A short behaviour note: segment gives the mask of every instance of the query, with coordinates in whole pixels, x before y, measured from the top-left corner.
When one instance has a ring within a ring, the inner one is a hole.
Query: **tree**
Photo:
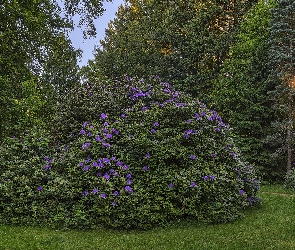
[[[259,1],[259,3],[252,7],[252,8],[242,24],[235,43],[231,48],[229,52],[230,56],[224,63],[220,75],[216,81],[214,91],[215,109],[220,111],[226,121],[230,123],[234,130],[237,137],[237,142],[245,158],[258,166],[266,179],[276,179],[281,173],[279,164],[273,160],[271,156],[273,147],[264,141],[272,132],[272,129],[270,125],[274,118],[273,111],[271,107],[272,103],[268,94],[273,88],[267,81],[270,72],[270,68],[268,62],[268,40],[270,36],[270,27],[271,9],[275,6],[275,1],[270,1],[267,3],[264,1]]]
[[[269,43],[270,47],[269,54],[269,60],[272,71],[269,78],[269,84],[273,85],[275,89],[271,93],[273,100],[273,107],[276,113],[277,119],[273,124],[276,131],[272,136],[273,140],[281,144],[278,152],[282,152],[287,155],[287,172],[290,172],[292,167],[294,136],[294,119],[295,115],[294,102],[294,96],[295,92],[294,90],[295,62],[294,58],[295,54],[294,46],[295,34],[295,2],[291,0],[279,0],[277,7],[273,9],[270,30],[270,36]]]
[[[72,21],[72,16],[76,14],[81,14],[80,24],[85,26],[85,35],[95,35],[95,28],[92,21],[103,12],[102,6],[103,0],[89,1],[65,0],[63,13],[56,0],[35,0],[23,1],[7,0],[0,2],[0,110],[1,114],[0,121],[0,137],[14,133],[14,127],[15,121],[19,119],[18,115],[21,110],[15,112],[18,106],[15,104],[21,102],[23,98],[26,98],[25,93],[22,89],[23,82],[28,89],[28,83],[32,83],[31,88],[38,88],[39,94],[43,93],[41,99],[47,97],[52,96],[53,91],[61,93],[56,89],[67,88],[60,84],[65,81],[60,81],[60,74],[61,70],[48,72],[48,70],[52,70],[52,65],[61,65],[68,70],[63,70],[63,79],[73,78],[73,70],[69,72],[73,65],[75,58],[78,53],[71,46],[66,36],[66,32],[73,28]],[[65,56],[60,57],[62,50],[66,51],[67,55],[72,54],[71,60],[69,62]],[[47,80],[50,74],[50,81]],[[24,126],[23,131],[27,130]],[[45,90],[51,90],[45,93]],[[60,85],[56,85],[58,81]]]
[[[92,75],[116,78],[124,74],[132,75],[145,76],[157,74],[173,83],[178,89],[191,93],[202,100],[207,101],[211,99],[210,95],[212,88],[212,79],[216,78],[223,62],[227,56],[229,47],[233,43],[234,32],[251,5],[256,2],[255,0],[241,1],[201,1],[197,0],[183,1],[146,1],[130,0],[118,10],[117,16],[110,24],[106,32],[105,38],[101,43],[101,49],[97,49],[94,61],[88,65],[96,70]]]

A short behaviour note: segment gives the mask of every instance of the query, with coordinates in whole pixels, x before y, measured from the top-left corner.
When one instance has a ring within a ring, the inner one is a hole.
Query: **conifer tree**
[[[271,19],[269,46],[270,46],[269,55],[269,60],[272,71],[269,77],[269,84],[273,86],[276,89],[270,93],[273,100],[273,107],[276,113],[277,118],[273,125],[276,131],[272,136],[272,140],[278,144],[277,155],[286,155],[287,168],[287,172],[290,172],[292,167],[293,154],[295,117],[294,98],[295,93],[294,89],[295,85],[295,16],[295,2],[292,0],[278,0],[278,6],[272,10],[272,21]]]

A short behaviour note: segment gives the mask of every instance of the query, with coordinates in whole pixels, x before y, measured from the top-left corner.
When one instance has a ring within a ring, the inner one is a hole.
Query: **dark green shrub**
[[[142,80],[138,81],[128,79],[122,82],[110,83],[106,88],[120,89],[119,94],[115,96],[117,104],[116,108],[107,105],[114,94],[110,92],[96,101],[106,108],[105,112],[97,113],[94,121],[85,121],[78,134],[74,135],[67,145],[61,145],[51,157],[44,158],[42,166],[35,166],[31,173],[25,177],[29,179],[40,172],[40,176],[29,185],[33,199],[29,199],[29,194],[24,193],[24,199],[33,209],[26,207],[21,211],[24,215],[31,214],[34,221],[70,227],[87,228],[102,226],[128,228],[149,228],[155,225],[161,225],[175,219],[191,219],[203,222],[224,222],[233,220],[240,216],[243,209],[260,201],[256,197],[259,184],[253,167],[243,162],[239,155],[238,149],[234,146],[229,128],[215,111],[207,109],[205,105],[180,92],[156,78],[149,79],[146,83]],[[2,174],[19,168],[11,162],[9,169],[4,166]],[[15,216],[19,221],[20,214],[12,213],[8,219],[12,221]],[[19,208],[21,201],[17,196],[12,201]],[[7,185],[2,179],[1,187],[5,189]],[[5,212],[5,206],[0,208]]]
[[[34,221],[38,216],[38,210],[42,208],[40,201],[41,194],[38,190],[39,185],[47,180],[47,173],[40,167],[48,153],[49,146],[48,148],[49,141],[46,139],[44,131],[36,131],[33,130],[29,131],[21,137],[6,138],[0,145],[0,193],[0,217],[2,222],[24,223],[25,222]]]

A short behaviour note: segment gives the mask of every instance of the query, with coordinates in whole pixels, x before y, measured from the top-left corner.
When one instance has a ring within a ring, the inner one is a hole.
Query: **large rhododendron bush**
[[[84,120],[79,129],[70,135],[68,142],[46,153],[38,154],[34,142],[27,143],[25,138],[21,141],[15,138],[9,138],[9,147],[1,146],[6,153],[2,156],[1,177],[1,212],[3,221],[12,222],[34,222],[78,228],[115,227],[122,228],[149,228],[156,225],[162,225],[170,221],[186,219],[206,223],[231,221],[241,216],[244,209],[259,203],[256,193],[260,187],[253,167],[243,161],[238,150],[235,146],[229,126],[225,124],[216,111],[208,109],[204,104],[186,94],[179,92],[167,83],[161,81],[157,76],[146,80],[126,79],[120,81],[81,85],[91,114],[91,120]],[[32,153],[23,163],[20,159],[11,156],[27,150]],[[90,104],[96,107],[94,114]]]

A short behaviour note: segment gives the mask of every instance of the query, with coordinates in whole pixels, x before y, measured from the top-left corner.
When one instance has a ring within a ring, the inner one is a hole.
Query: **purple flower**
[[[212,174],[210,177],[211,180],[214,180],[215,178],[214,174],[213,176]]]
[[[99,165],[100,168],[103,168],[104,167],[104,163],[100,162]]]
[[[150,129],[152,130],[149,132],[154,133],[157,131],[155,129]]]
[[[148,169],[147,165],[146,167],[145,165],[142,169],[145,171],[149,170]]]
[[[88,171],[89,170],[89,166],[85,166],[83,169],[84,171]]]
[[[245,193],[244,190],[240,189],[242,190],[239,190],[239,194],[242,195]]]
[[[110,177],[106,172],[105,175],[103,177],[107,180],[111,179],[110,178]]]
[[[94,167],[98,167],[98,163],[97,162],[93,162],[92,165]]]
[[[114,172],[113,176],[116,177],[120,176],[119,175],[119,173],[118,172]]]
[[[119,195],[119,192],[118,191],[114,191],[113,195],[115,196]]]
[[[116,159],[117,158],[113,156],[112,158],[111,156],[111,160],[115,161]]]
[[[114,128],[112,128],[112,133],[116,134],[117,136],[119,133],[119,131]]]
[[[97,141],[101,141],[102,139],[101,140],[100,136],[96,136],[95,139]]]
[[[103,112],[100,116],[101,119],[106,119],[107,117],[108,116],[104,113]]]
[[[172,184],[171,182],[168,186],[170,187],[168,188],[173,188],[174,186],[173,182]]]
[[[126,192],[133,193],[133,191],[131,187],[129,186],[125,186],[125,190]]]
[[[81,162],[77,165],[80,167],[84,166],[84,164],[85,163]]]
[[[113,138],[112,137],[112,134],[106,134],[106,138],[109,139]]]
[[[106,194],[103,193],[99,196],[104,199],[106,198]]]
[[[90,132],[88,132],[87,135],[89,137],[93,134]]]
[[[110,159],[108,158],[103,158],[103,162],[106,163],[110,163]]]
[[[196,159],[196,156],[195,155],[191,155],[190,158],[191,159]]]
[[[127,180],[128,179],[132,178],[132,175],[130,173],[126,175]]]
[[[195,120],[200,120],[201,119],[199,114],[195,114],[195,116],[193,116],[197,119]]]
[[[247,178],[246,177],[245,182],[249,182],[249,179]]]
[[[37,187],[38,192],[39,191],[42,191],[43,187],[42,189],[42,186],[41,186]]]
[[[80,129],[80,134],[85,134],[86,132],[86,131],[82,129],[81,131]]]
[[[124,118],[126,115],[127,114],[122,113],[121,116],[122,117]]]
[[[89,193],[87,190],[83,192],[82,191],[82,196],[87,196]]]
[[[105,147],[110,147],[110,144],[108,143],[102,143],[102,146]]]
[[[45,168],[45,170],[48,170],[52,167],[50,165],[46,165]]]
[[[132,184],[132,180],[131,179],[127,179],[126,183],[127,185],[131,185]]]
[[[146,156],[146,158],[150,158],[151,154],[150,156],[150,153],[147,153]]]
[[[156,127],[159,126],[159,122],[154,122],[154,126]]]
[[[45,158],[45,159],[48,163],[52,163],[52,160],[48,157]]]
[[[234,157],[236,156],[235,152],[231,152],[230,155]]]
[[[116,164],[118,166],[122,166],[122,162],[121,161],[117,161]]]
[[[114,201],[112,203],[113,206],[116,206],[117,203]]]
[[[89,125],[91,123],[89,122],[84,122],[83,126],[85,127]]]
[[[112,173],[116,170],[113,169],[110,169],[109,172]]]
[[[197,186],[196,185],[195,181],[194,183],[193,181],[190,186],[193,187]]]
[[[192,121],[189,119],[185,121],[188,123],[190,123]]]
[[[220,127],[216,127],[215,129],[216,131],[220,131],[221,130]]]
[[[108,122],[104,122],[104,126],[107,127],[109,125]]]
[[[171,91],[169,89],[165,88],[164,87],[163,92],[170,93]]]
[[[92,192],[94,193],[92,194],[97,194],[98,193],[98,189],[94,189]]]
[[[125,170],[129,169],[128,168],[128,166],[127,165],[123,165],[122,169]]]
[[[210,179],[209,178],[208,176],[204,176],[204,180],[206,181]]]
[[[92,125],[88,128],[93,129],[94,129],[94,125],[93,127]]]
[[[214,153],[210,155],[214,158],[216,157],[216,154]]]
[[[91,143],[87,142],[82,145],[82,150],[84,150],[91,146]]]

